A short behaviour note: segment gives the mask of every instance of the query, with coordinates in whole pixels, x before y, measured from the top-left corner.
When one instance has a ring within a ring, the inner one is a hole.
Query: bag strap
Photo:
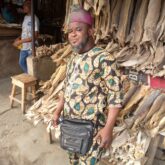
[[[94,129],[97,129],[97,131],[99,126],[103,127],[103,125],[99,123],[99,119],[101,114],[99,111],[96,115],[97,116],[96,121],[97,122],[93,123],[94,125]],[[62,118],[58,120],[60,121],[58,122],[62,122],[63,119],[65,119],[64,113],[64,109],[62,112],[62,116],[61,114]]]
[[[99,126],[104,127],[103,125],[99,123],[99,118],[101,114],[100,112],[95,116],[97,116],[96,123],[93,125],[95,125],[94,128],[95,129],[97,130],[98,133],[98,129]]]

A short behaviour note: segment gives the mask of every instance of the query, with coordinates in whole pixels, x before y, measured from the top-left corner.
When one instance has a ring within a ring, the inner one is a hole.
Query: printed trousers
[[[105,149],[99,147],[99,144],[95,141],[94,141],[92,146],[91,147],[91,148],[88,153],[84,156],[80,156],[79,154],[69,152],[68,154],[69,154],[70,165],[98,165],[99,162],[103,153],[105,152]]]

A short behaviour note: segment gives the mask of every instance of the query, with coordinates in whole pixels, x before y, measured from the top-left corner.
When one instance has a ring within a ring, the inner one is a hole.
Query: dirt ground
[[[46,130],[44,124],[40,124],[35,128],[32,123],[26,120],[21,111],[20,105],[15,104],[14,108],[10,109],[9,95],[11,91],[11,81],[9,77],[5,79],[0,79],[0,165],[64,165],[68,164],[68,160],[66,152],[60,149],[58,141],[53,144],[49,144],[48,139],[48,135],[46,134]]]
[[[26,120],[22,117],[20,110],[17,108],[10,109],[9,99],[10,87],[11,86],[9,82],[10,82],[9,79],[1,79],[0,82],[0,122],[1,120],[0,129],[0,164],[15,164],[10,155],[11,155],[11,147],[12,139],[13,139],[25,131],[25,132],[29,130],[32,127],[30,123],[24,122],[22,121]],[[21,114],[21,118],[20,116]]]
[[[18,63],[19,61],[19,50],[18,50],[12,46],[12,44],[14,40],[14,39],[15,38],[11,39],[0,40],[0,59],[1,57],[0,64],[0,78],[6,78],[4,77],[9,76],[13,74],[21,73],[21,70]],[[1,30],[3,29],[0,29],[0,31]],[[1,33],[3,31],[0,32]]]

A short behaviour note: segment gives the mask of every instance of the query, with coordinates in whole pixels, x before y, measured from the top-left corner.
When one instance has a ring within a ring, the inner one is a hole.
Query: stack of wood
[[[68,0],[66,7],[66,15],[65,22],[66,24],[71,4],[80,4],[92,12],[95,20],[95,30],[96,42],[103,46],[107,52],[109,52],[115,56],[120,66],[130,69],[135,69],[151,75],[163,77],[165,74],[165,48],[163,45],[165,38],[165,0],[143,0],[114,0],[106,1],[108,0],[98,1],[86,0],[82,1],[78,0]],[[151,147],[154,138],[159,134],[165,135],[165,116],[164,118],[165,110],[165,95],[162,90],[151,89],[149,86],[141,85],[129,81],[125,83],[128,78],[124,76],[123,80],[124,86],[124,106],[119,115],[114,131],[114,138],[110,152],[108,152],[109,161],[112,164],[148,164],[150,155],[147,155]],[[26,116],[36,124],[40,121],[44,121],[48,125],[48,129],[53,129],[51,121],[58,102],[58,96],[62,88],[63,81],[65,77],[66,67],[67,62],[72,52],[70,45],[65,44],[51,56],[54,62],[58,64],[58,68],[49,81],[46,82],[40,90],[46,95],[37,101],[27,112]]]

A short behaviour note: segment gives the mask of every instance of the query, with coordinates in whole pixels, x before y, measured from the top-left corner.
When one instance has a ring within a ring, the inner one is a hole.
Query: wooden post
[[[36,53],[35,55],[35,23],[34,10],[34,0],[31,0],[31,20],[32,24],[31,24],[32,38],[32,54],[35,58]]]

